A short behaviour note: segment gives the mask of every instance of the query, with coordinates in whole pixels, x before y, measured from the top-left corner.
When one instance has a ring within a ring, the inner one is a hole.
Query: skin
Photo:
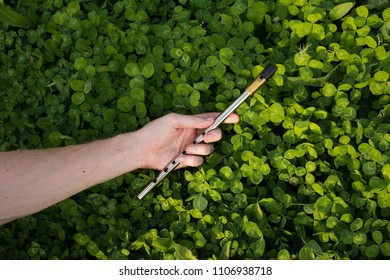
[[[211,125],[219,113],[209,113],[191,116],[172,113],[153,121],[137,131],[123,134],[107,139],[84,144],[58,148],[37,150],[23,150],[4,152],[0,153],[0,225],[37,212],[93,186],[109,180],[128,172],[138,169],[151,169],[160,170],[164,168],[167,163],[178,155],[181,151],[186,150],[187,154],[181,156],[179,168],[190,166],[198,166],[203,163],[203,156],[208,155],[213,151],[212,143],[220,140],[222,136],[222,131],[218,128],[206,134],[204,138],[204,143],[193,145],[193,141],[203,130]],[[231,114],[224,123],[235,123],[240,119],[236,114]]]

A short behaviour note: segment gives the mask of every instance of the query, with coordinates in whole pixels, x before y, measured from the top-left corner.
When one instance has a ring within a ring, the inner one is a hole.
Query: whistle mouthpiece
[[[277,67],[275,65],[271,64],[261,73],[260,77],[261,76],[263,79],[268,80],[269,80],[277,70]]]
[[[277,68],[275,65],[271,64],[260,74],[260,76],[256,79],[247,87],[246,91],[251,95],[263,84],[272,77],[273,73],[274,75],[277,70]]]

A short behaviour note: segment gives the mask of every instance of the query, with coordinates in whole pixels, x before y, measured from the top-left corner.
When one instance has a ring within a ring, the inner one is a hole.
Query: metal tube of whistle
[[[277,67],[271,64],[260,74],[258,78],[254,80],[238,98],[223,112],[216,118],[213,124],[209,127],[193,141],[193,144],[197,144],[202,142],[205,134],[212,130],[216,128],[232,113],[250,96],[258,89],[267,81],[269,80],[276,71]],[[141,199],[159,183],[167,175],[173,170],[180,164],[180,156],[186,154],[186,151],[181,151],[183,152],[165,166],[165,167],[153,181],[139,193],[137,197]]]

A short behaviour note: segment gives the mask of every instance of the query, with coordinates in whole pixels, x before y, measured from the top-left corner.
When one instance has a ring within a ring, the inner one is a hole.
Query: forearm
[[[138,168],[138,141],[135,133],[129,133],[108,139],[81,145],[52,149],[15,151],[0,153],[0,224],[16,218],[34,213],[88,188]]]

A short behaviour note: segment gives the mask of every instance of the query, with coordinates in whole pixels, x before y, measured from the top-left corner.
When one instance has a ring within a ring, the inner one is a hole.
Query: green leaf
[[[247,14],[248,19],[254,24],[260,24],[263,22],[264,18],[264,17],[268,11],[268,6],[266,3],[262,2],[259,2],[255,1],[257,2],[252,2],[253,4],[248,7]]]
[[[230,251],[232,243],[232,241],[229,241],[225,243],[222,248],[219,255],[219,260],[228,260],[230,257]]]
[[[351,231],[344,229],[343,229],[340,234],[340,240],[345,244],[352,244],[353,242],[353,235]]]
[[[379,71],[374,74],[374,79],[379,82],[384,82],[388,81],[390,74],[387,72],[383,71]]]
[[[246,234],[251,238],[257,239],[262,238],[263,238],[263,234],[256,223],[249,221],[246,225],[244,229]]]
[[[211,67],[210,68],[215,66],[219,63],[219,59],[215,56],[208,56],[206,60],[206,63],[207,67]]]
[[[69,2],[68,6],[66,7],[66,11],[70,17],[74,16],[80,9],[80,6],[78,2],[72,1],[73,2]]]
[[[28,29],[33,27],[33,25],[30,20],[29,20],[24,16],[21,14],[14,11],[6,6],[5,6],[3,2],[0,2],[0,21],[4,22],[4,23],[12,25],[18,27]]]
[[[273,123],[278,124],[282,122],[285,118],[285,115],[283,107],[280,103],[274,103],[269,107],[270,119]]]
[[[138,65],[139,64],[133,63],[127,63],[124,69],[125,73],[131,77],[135,77],[141,74],[141,71]]]
[[[289,250],[283,249],[279,251],[277,256],[277,260],[290,260],[290,255],[288,251]]]
[[[232,170],[229,166],[225,166],[220,169],[220,173],[223,178],[229,181],[233,180],[234,178],[234,174]]]
[[[83,92],[76,92],[72,95],[71,99],[73,104],[78,105],[82,104],[85,100],[85,96]]]
[[[134,104],[133,100],[129,97],[128,96],[124,96],[124,97],[119,98],[117,102],[118,109],[123,112],[128,112],[132,110],[135,104]]]
[[[90,240],[89,236],[86,235],[82,233],[79,232],[74,234],[73,238],[78,244],[82,246],[86,246],[90,241]]]
[[[212,201],[220,202],[222,201],[222,197],[219,193],[218,191],[211,189],[210,188],[209,193],[210,197],[214,200]]]
[[[342,18],[343,17],[350,11],[354,4],[351,2],[347,2],[338,5],[332,8],[329,13],[329,16],[332,21],[335,21]]]
[[[319,197],[315,203],[315,209],[317,209],[321,212],[324,213],[330,213],[333,205],[332,201],[329,198],[325,197]]]
[[[324,96],[328,97],[332,97],[337,91],[337,89],[333,84],[329,83],[325,83],[324,87],[322,88],[322,92]]]
[[[88,244],[87,246],[87,250],[90,255],[95,256],[95,257],[99,255],[99,251],[100,251],[98,246],[97,243],[91,240]]]
[[[390,242],[388,241],[386,241],[386,242],[380,245],[380,250],[383,255],[383,256],[388,257],[390,257]]]
[[[152,63],[148,63],[143,67],[142,71],[142,75],[146,78],[148,78],[152,77],[155,71],[154,66]]]
[[[193,107],[195,107],[199,105],[200,95],[199,91],[195,90],[191,93],[191,94],[189,98],[190,105]]]
[[[310,248],[307,247],[303,247],[299,252],[299,259],[302,260],[314,260],[315,258],[314,250]]]
[[[202,211],[206,209],[208,205],[208,203],[207,199],[202,196],[203,195],[197,195],[193,201],[193,207],[198,210]]]
[[[376,259],[379,253],[380,247],[378,245],[374,244],[373,244],[371,245],[370,245],[366,248],[365,253],[366,257],[370,259]]]
[[[159,237],[155,239],[154,239],[152,243],[152,245],[158,252],[167,253],[170,249],[172,245],[173,242],[172,241],[170,238],[165,238]]]
[[[367,18],[369,14],[369,10],[364,6],[360,6],[356,8],[356,12],[358,15],[362,17]]]
[[[382,172],[383,177],[386,181],[390,181],[390,164],[385,164],[382,168],[381,172]]]
[[[143,118],[147,115],[147,111],[145,103],[141,102],[137,102],[135,105],[136,116],[139,118]]]
[[[243,3],[243,2],[237,1],[239,2],[235,2],[231,8],[230,7],[232,14],[237,15],[239,15],[245,12],[247,8],[246,4]]]
[[[372,235],[374,242],[375,240],[375,243],[379,245],[382,244],[383,240],[383,235],[381,231],[374,231],[373,233],[372,231]]]
[[[367,161],[369,162],[365,162],[362,167],[363,168],[363,172],[367,175],[374,175],[376,172],[376,163],[372,161]]]
[[[232,49],[228,48],[221,48],[219,51],[219,56],[221,60],[229,61],[233,56],[233,54],[234,54]]]
[[[350,230],[354,232],[355,231],[360,230],[363,226],[363,220],[360,218],[358,218],[354,220],[350,225]]]
[[[378,205],[380,208],[385,209],[390,207],[390,194],[386,189],[379,192],[378,195],[377,199]]]

